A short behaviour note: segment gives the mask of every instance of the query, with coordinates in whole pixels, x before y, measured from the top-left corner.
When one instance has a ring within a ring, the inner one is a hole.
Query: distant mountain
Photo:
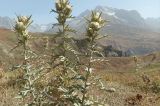
[[[96,11],[103,12],[103,13],[102,17],[106,20],[110,20],[109,21],[106,26],[105,26],[101,32],[101,34],[106,34],[111,35],[111,38],[109,40],[105,39],[98,42],[103,46],[114,45],[112,46],[118,50],[129,51],[133,53],[134,54],[143,54],[150,53],[154,51],[160,51],[160,47],[157,45],[160,45],[160,33],[159,32],[154,30],[154,29],[137,11],[133,10],[129,10],[119,9],[108,7],[97,6],[94,10]],[[86,29],[86,20],[83,18],[85,17],[89,18],[91,11],[89,10],[87,10],[83,12],[78,16],[74,19],[69,21],[68,23],[73,29],[77,30],[77,34],[73,37],[82,38],[84,37],[84,33]],[[49,30],[55,32],[56,28],[53,29]]]
[[[117,31],[113,28],[115,27],[123,27],[121,26],[130,27],[134,27],[138,29],[138,28],[143,29],[152,30],[158,32],[160,32],[160,18],[149,18],[145,19],[135,10],[130,10],[118,9],[105,6],[97,6],[94,10],[96,11],[103,12],[103,18],[110,21],[108,25],[114,29],[114,31]],[[91,10],[86,10],[78,15],[75,19],[73,19],[67,23],[71,24],[69,25],[75,29],[78,29],[79,32],[84,32],[85,30],[86,23],[84,17],[89,17],[91,13]],[[35,23],[33,23],[31,27],[28,29],[32,32],[54,32],[58,30],[56,28],[52,29],[52,24],[54,23],[39,25],[41,24]],[[14,24],[14,20],[8,17],[0,17],[0,28],[3,28],[12,29]]]
[[[14,20],[8,17],[0,17],[0,28],[13,29],[14,24],[15,24]],[[29,27],[29,31],[32,32],[43,32],[49,27],[47,25],[43,25],[35,24],[34,23]]]
[[[13,20],[8,17],[0,17],[0,27],[2,28],[11,29],[13,26]]]
[[[137,27],[142,27],[142,28],[146,26],[145,21],[141,16],[136,10],[129,10],[119,9],[108,7],[97,6],[95,9],[95,11],[103,12],[104,17],[103,15],[103,17],[106,19],[109,19],[110,20],[110,24],[123,24],[128,26]]]
[[[151,29],[155,31],[160,32],[160,18],[148,18],[147,17],[146,22],[148,25],[148,27],[149,25]]]
[[[32,24],[29,28],[28,30],[31,32],[43,32],[47,30],[48,29],[48,25],[45,25],[41,24],[43,25],[36,24]]]
[[[144,54],[149,53],[155,51],[160,51],[160,46],[159,48],[160,42],[160,18],[151,18],[145,19],[135,10],[129,10],[119,9],[103,6],[98,6],[93,10],[98,11],[103,13],[102,17],[106,20],[110,20],[109,21],[106,26],[102,29],[100,33],[103,35],[111,35],[111,36],[110,40],[106,39],[99,41],[100,44],[104,46],[112,45],[114,49],[132,52],[134,54]],[[71,27],[77,31],[76,35],[72,34],[75,38],[80,39],[78,38],[84,39],[85,31],[87,26],[86,21],[83,17],[89,18],[91,13],[91,10],[86,10],[80,14],[75,18],[67,22]],[[44,25],[34,24],[28,29],[32,32],[38,32],[55,33],[59,30],[58,29],[57,27],[52,28],[53,24],[54,23],[52,23]],[[0,17],[0,27],[2,27],[10,29],[14,23],[15,22],[11,19],[7,17]]]
[[[106,33],[107,30],[112,31],[110,32],[115,31],[112,33],[119,32],[117,33],[121,32],[120,33],[123,31],[121,30],[126,31],[125,29],[127,28],[129,33],[132,31],[129,31],[133,29],[140,30],[152,30],[149,25],[150,24],[146,23],[146,20],[142,17],[141,16],[136,10],[129,10],[119,9],[108,7],[97,6],[95,9],[95,11],[103,12],[103,17],[105,20],[109,20],[110,22],[107,24],[110,25],[105,27],[103,32]],[[79,32],[84,32],[85,30],[86,22],[84,18],[84,17],[88,17],[88,19],[91,13],[91,11],[90,10],[86,10],[77,17],[74,19],[68,22],[72,28],[77,29],[78,29]]]
[[[113,28],[115,27],[119,27],[117,26],[121,27],[124,26],[122,27],[127,27],[127,28],[129,27],[139,29],[139,28],[145,30],[153,30],[154,27],[151,27],[155,25],[155,24],[151,22],[155,22],[153,21],[148,21],[143,18],[136,10],[130,10],[118,9],[109,7],[97,6],[94,10],[96,11],[103,12],[103,17],[105,20],[109,20],[110,21],[108,25],[114,29],[114,31],[118,30]],[[77,29],[78,29],[79,32],[84,32],[85,30],[86,22],[84,18],[85,17],[89,18],[90,14],[91,14],[91,10],[87,10],[83,12],[74,19],[70,20],[68,23],[72,28]],[[50,32],[54,32],[58,29],[56,28],[52,29],[48,29],[46,30]],[[158,19],[153,19],[156,21]]]

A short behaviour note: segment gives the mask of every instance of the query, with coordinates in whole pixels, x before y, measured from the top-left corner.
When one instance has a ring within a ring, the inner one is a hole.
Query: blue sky
[[[17,14],[28,15],[32,14],[34,19],[35,23],[43,24],[53,22],[55,21],[55,15],[51,14],[50,13],[51,8],[54,8],[54,0],[0,0],[0,16],[8,16],[14,18],[15,18],[15,13]],[[131,10],[138,10],[143,17],[160,17],[160,0],[71,0],[71,3],[74,7],[73,15],[76,16],[82,12],[87,9],[92,9],[96,7],[98,5],[107,6],[115,8]]]

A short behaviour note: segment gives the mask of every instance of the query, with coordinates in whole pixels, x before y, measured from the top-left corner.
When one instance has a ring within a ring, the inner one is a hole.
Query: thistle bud
[[[58,11],[62,11],[62,9],[63,9],[61,4],[59,3],[61,2],[56,2],[55,4],[57,12]]]
[[[28,31],[24,31],[24,36],[27,36],[28,35]]]
[[[101,27],[99,23],[97,22],[91,22],[90,24],[90,28],[94,28],[92,29],[98,31]]]
[[[98,22],[101,23],[102,23],[103,20],[102,17],[99,17]]]
[[[16,20],[14,29],[15,31],[18,35],[19,38],[20,36],[19,40],[23,41],[23,44],[29,37],[29,33],[28,35],[27,27],[33,22],[29,19],[31,19],[31,15],[30,17],[24,16],[17,16],[17,22]]]
[[[24,31],[25,30],[25,26],[24,26],[23,22],[16,22],[16,26],[15,27],[16,31]]]
[[[24,16],[20,17],[22,18],[22,22],[26,22],[28,19],[28,17]]]
[[[91,21],[97,21],[98,22],[100,17],[100,13],[98,12],[92,14],[92,18]]]
[[[19,16],[18,19],[19,22],[23,22],[23,24],[27,24],[28,18],[29,17],[23,16]]]
[[[71,5],[70,7],[70,4],[68,0],[57,0],[55,4],[56,10],[53,12],[56,12],[58,15],[57,20],[59,24],[63,25],[66,21],[67,19],[71,17],[72,7]]]
[[[69,1],[67,0],[62,0],[62,3],[65,4]]]
[[[70,15],[72,11],[72,7],[70,5],[66,5],[65,11],[65,15],[68,16]]]
[[[89,19],[89,25],[87,29],[87,33],[86,36],[90,37],[88,38],[93,38],[93,39],[97,37],[99,34],[97,33],[104,25],[105,21],[102,19],[101,14],[102,13],[96,12],[92,12],[91,19],[90,21]]]
[[[88,28],[87,31],[87,36],[90,37],[93,35],[94,31],[92,28]]]
[[[88,32],[91,34],[93,34],[94,30],[92,28],[88,28]]]
[[[57,0],[55,4],[57,12],[58,11],[62,11],[65,7],[67,4],[68,0]]]

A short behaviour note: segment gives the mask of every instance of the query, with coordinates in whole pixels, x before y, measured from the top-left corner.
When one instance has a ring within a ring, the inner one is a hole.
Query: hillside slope
[[[159,84],[160,76],[159,78],[160,73],[159,71],[160,67],[160,53],[151,53],[153,54],[138,57],[138,63],[140,67],[136,67],[136,65],[133,57],[116,57],[104,58],[109,61],[107,62],[96,62],[94,65],[94,73],[97,77],[101,77],[104,83],[104,86],[108,88],[113,88],[117,90],[114,92],[106,92],[104,93],[106,98],[107,103],[111,106],[158,106],[160,105],[159,94],[155,93],[154,89],[147,89],[147,94],[145,89],[146,85],[143,81],[142,76],[144,75],[148,77],[150,80],[152,85],[153,82],[157,83],[155,84]],[[18,93],[19,87],[16,83],[16,79],[20,77],[22,73],[19,71],[10,71],[4,72],[4,70],[0,70],[0,87],[2,87],[2,89],[0,89],[0,106],[19,106],[16,98],[14,98]],[[138,95],[142,96],[142,99],[139,100],[134,98]],[[102,94],[97,93],[97,97]],[[131,105],[133,104],[138,104],[136,105]],[[93,91],[90,92],[94,92],[94,89]],[[135,69],[138,68],[138,70]]]

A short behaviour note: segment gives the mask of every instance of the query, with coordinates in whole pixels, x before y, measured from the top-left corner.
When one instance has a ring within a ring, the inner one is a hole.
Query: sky
[[[8,16],[12,18],[16,18],[16,15],[14,14],[21,15],[28,15],[32,14],[34,22],[40,24],[45,24],[57,21],[55,19],[56,15],[54,13],[50,13],[50,11],[53,7],[54,9],[54,4],[55,0],[0,0],[0,16]],[[101,5],[102,6],[106,6],[120,9],[133,10],[137,10],[144,18],[151,17],[157,18],[160,17],[160,0],[70,0],[72,5],[73,5],[73,15],[76,16],[87,9],[93,9],[97,6]]]

